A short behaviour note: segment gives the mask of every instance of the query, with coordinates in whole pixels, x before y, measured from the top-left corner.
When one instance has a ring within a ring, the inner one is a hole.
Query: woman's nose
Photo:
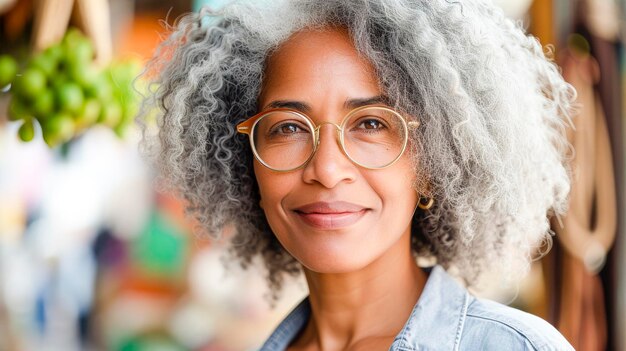
[[[317,182],[327,188],[333,188],[342,182],[351,182],[355,180],[357,172],[356,166],[347,156],[343,151],[339,139],[339,130],[337,126],[329,123],[328,125],[322,125],[319,127],[318,142],[317,148],[312,158],[304,168],[303,179],[305,183],[312,183]]]

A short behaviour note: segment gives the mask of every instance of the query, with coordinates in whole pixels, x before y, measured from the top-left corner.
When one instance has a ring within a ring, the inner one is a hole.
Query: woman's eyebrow
[[[299,101],[283,100],[274,100],[265,106],[263,109],[272,108],[288,108],[297,110],[308,114],[312,110],[311,106],[304,102]]]
[[[388,104],[389,99],[383,95],[379,95],[372,97],[347,99],[344,103],[344,108],[349,109],[354,109],[363,106],[377,104]],[[300,101],[290,100],[274,100],[265,106],[263,109],[272,108],[288,108],[297,110],[306,113],[312,112],[312,107],[308,104],[304,102]]]
[[[347,109],[353,109],[367,105],[382,104],[388,105],[389,98],[383,95],[379,95],[373,97],[365,98],[347,99],[343,106]]]

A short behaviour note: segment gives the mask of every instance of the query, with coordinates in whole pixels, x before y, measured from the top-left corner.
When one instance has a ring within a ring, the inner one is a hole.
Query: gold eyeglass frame
[[[276,108],[263,111],[238,124],[236,128],[238,132],[249,136],[250,144],[255,157],[262,165],[276,172],[290,172],[303,167],[308,164],[315,154],[320,143],[319,132],[322,125],[329,124],[335,127],[338,134],[339,144],[343,153],[350,161],[359,166],[368,169],[383,169],[391,166],[404,154],[408,141],[408,134],[409,128],[416,128],[420,126],[420,121],[408,121],[399,113],[393,109],[383,105],[366,105],[351,110],[342,120],[340,124],[336,124],[331,122],[323,122],[317,125],[305,114],[299,111],[288,108]],[[405,137],[402,149],[397,157],[384,166],[378,167],[368,167],[356,161],[350,156],[346,150],[344,142],[344,127],[350,117],[359,112],[369,108],[377,108],[390,112],[399,117],[403,124]],[[314,131],[313,142],[313,149],[309,157],[300,165],[291,169],[283,170],[274,168],[265,163],[259,155],[256,149],[252,134],[252,131],[261,118],[273,112],[288,112],[303,118],[307,123],[310,129]]]

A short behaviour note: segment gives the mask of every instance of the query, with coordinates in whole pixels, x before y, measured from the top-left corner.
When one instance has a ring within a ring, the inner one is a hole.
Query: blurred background
[[[227,244],[196,236],[184,214],[184,205],[172,195],[154,190],[152,176],[138,153],[139,131],[133,122],[145,84],[136,78],[160,41],[167,36],[167,25],[183,14],[207,6],[219,9],[227,0],[0,0],[0,351],[47,350],[205,350],[235,351],[256,349],[291,308],[307,294],[304,280],[291,281],[275,308],[269,307],[262,269],[242,270],[234,263],[225,268],[222,257]],[[576,87],[581,108],[570,137],[577,156],[572,160],[576,176],[569,216],[552,228],[558,234],[550,253],[533,264],[531,273],[516,292],[495,285],[480,294],[540,316],[556,326],[578,350],[626,350],[626,244],[624,228],[624,91],[626,56],[624,51],[626,0],[493,0],[510,17],[523,23],[542,43],[561,67],[565,78]]]

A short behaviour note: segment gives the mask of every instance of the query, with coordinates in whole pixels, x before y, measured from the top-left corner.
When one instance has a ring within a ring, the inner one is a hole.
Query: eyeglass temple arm
[[[245,134],[249,134],[250,132],[250,128],[247,126],[238,125],[237,127],[237,131],[240,133]]]
[[[237,132],[244,134],[248,134],[248,136],[251,132],[252,125],[255,121],[257,119],[253,118],[251,118],[237,125],[236,130],[237,128]]]

